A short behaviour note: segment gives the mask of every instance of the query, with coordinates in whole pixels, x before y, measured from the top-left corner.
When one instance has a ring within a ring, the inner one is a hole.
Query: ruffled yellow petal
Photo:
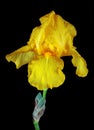
[[[6,56],[7,61],[10,62],[11,61],[15,63],[16,65],[16,67],[17,69],[21,67],[21,66],[30,62],[34,56],[34,52],[30,50],[30,47],[28,46],[24,46],[19,49],[7,55]]]
[[[45,57],[41,56],[41,57],[38,58],[40,59],[33,60],[30,64],[29,62],[28,69],[28,80],[31,85],[35,87],[39,90],[44,90],[45,88],[49,88],[53,89],[52,88],[60,86],[62,83],[63,85],[63,83],[65,79],[65,77],[62,71],[61,72],[62,68],[63,70],[64,64],[62,60],[52,56],[46,55]]]
[[[32,49],[36,51],[39,55],[44,54],[47,52],[49,52],[53,54],[51,55],[56,55],[57,57],[61,57],[65,55],[70,55],[68,54],[69,50],[73,47],[73,39],[75,35],[76,37],[76,30],[74,26],[65,20],[60,16],[56,14],[55,13],[53,10],[52,12],[40,18],[41,25],[40,26],[33,29],[30,39],[28,42],[29,45],[31,45]]]
[[[83,77],[87,76],[88,73],[87,64],[83,57],[81,57],[81,55],[75,50],[72,51],[72,55],[73,57],[72,62],[75,67],[78,67],[76,69],[76,73],[79,77]]]

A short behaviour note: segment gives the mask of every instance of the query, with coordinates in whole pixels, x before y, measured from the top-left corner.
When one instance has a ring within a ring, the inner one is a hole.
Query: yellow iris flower
[[[35,87],[39,90],[43,90],[49,88],[53,89],[52,88],[60,86],[64,82],[65,78],[65,76],[63,72],[62,71],[64,67],[64,63],[62,59],[60,59],[60,57],[67,56],[72,56],[72,63],[76,68],[76,74],[81,77],[83,77],[87,76],[88,72],[86,61],[81,56],[76,50],[76,47],[73,46],[73,39],[76,35],[77,33],[75,27],[71,24],[65,20],[59,15],[55,14],[55,12],[53,11],[43,16],[39,19],[41,24],[40,26],[34,28],[32,32],[29,40],[26,45],[15,51],[7,55],[6,54],[6,58],[9,62],[11,61],[15,63],[17,69],[24,65],[24,64],[28,64],[28,81],[31,85]]]

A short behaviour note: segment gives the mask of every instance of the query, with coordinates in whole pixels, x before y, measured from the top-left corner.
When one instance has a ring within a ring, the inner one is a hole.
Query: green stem
[[[43,92],[43,98],[46,99],[47,90],[49,89],[44,89]]]
[[[33,121],[33,122],[35,129],[36,130],[40,130],[39,123],[38,121]],[[46,101],[46,97],[47,91],[48,89],[44,89],[43,92],[43,97]]]
[[[39,123],[40,122],[35,121],[33,122],[35,129],[36,130],[40,130]]]

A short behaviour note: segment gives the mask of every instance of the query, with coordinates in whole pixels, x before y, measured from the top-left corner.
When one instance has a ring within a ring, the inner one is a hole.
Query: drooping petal
[[[24,46],[19,49],[11,53],[6,55],[6,58],[9,63],[11,61],[14,62],[16,65],[17,70],[19,68],[23,65],[29,63],[32,59],[33,57],[34,59],[34,55],[35,55],[33,51],[31,51],[29,46]]]
[[[75,67],[78,67],[76,69],[76,73],[79,77],[83,77],[87,76],[88,73],[87,64],[84,58],[75,50],[73,50],[72,53],[73,59],[72,57],[72,62]]]
[[[64,65],[64,64],[62,60],[55,57],[46,55],[45,57],[43,56],[39,57],[39,59],[35,60],[30,63],[29,62],[28,69],[28,80],[31,85],[35,87],[39,90],[43,90],[47,88],[51,88],[52,90],[52,88],[60,86],[64,81],[65,80],[65,76],[61,70],[63,69]]]

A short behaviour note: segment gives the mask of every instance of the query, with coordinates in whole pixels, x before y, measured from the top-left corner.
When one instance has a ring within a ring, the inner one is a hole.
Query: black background
[[[4,129],[6,128],[11,130],[15,129],[19,129],[34,130],[32,119],[32,114],[34,106],[34,99],[38,91],[35,87],[30,86],[27,80],[27,65],[23,66],[17,71],[13,63],[8,63],[5,59],[5,55],[17,49],[26,44],[30,36],[32,29],[36,26],[40,25],[39,18],[53,10],[75,26],[77,30],[77,35],[74,40],[74,44],[77,48],[78,52],[86,59],[89,71],[88,76],[84,78],[80,78],[75,75],[75,69],[71,63],[71,57],[64,57],[64,64],[65,64],[63,72],[65,73],[66,79],[63,85],[55,89],[48,90],[47,97],[46,109],[45,113],[41,119],[40,124],[41,130],[57,130],[61,129],[62,130],[73,129],[77,130],[78,129],[90,127],[92,122],[91,118],[92,118],[93,95],[94,79],[94,67],[93,69],[94,64],[93,33],[93,5],[90,0],[84,2],[81,0],[40,0],[26,0],[22,1],[6,1],[1,4],[2,9],[1,10],[1,27],[0,32],[1,30],[0,54],[0,62],[1,84],[1,88],[0,86],[1,92],[1,117],[4,124],[2,128]]]

